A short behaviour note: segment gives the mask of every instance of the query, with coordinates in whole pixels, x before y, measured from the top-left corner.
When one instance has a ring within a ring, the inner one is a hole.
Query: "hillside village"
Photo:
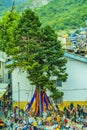
[[[81,28],[77,30],[77,31],[76,33],[74,29],[70,35],[65,33],[64,34],[63,33],[61,37],[61,34],[59,34],[58,39],[59,40],[62,42],[62,46],[65,51],[73,53],[86,57],[87,51],[87,33],[86,29],[87,31],[86,27],[82,28]]]

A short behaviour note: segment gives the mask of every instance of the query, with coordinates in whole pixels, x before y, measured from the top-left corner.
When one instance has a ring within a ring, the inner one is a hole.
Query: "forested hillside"
[[[21,7],[19,6],[26,2],[30,0],[0,0],[0,16],[4,15],[5,12],[8,11],[13,4],[14,2],[15,6],[17,6]]]
[[[38,9],[37,12],[38,16],[39,14],[40,19],[43,24],[44,25],[48,24],[50,25],[57,30],[61,29],[65,29],[76,28],[85,26],[85,22],[87,18],[87,0],[62,0],[62,3],[61,0],[52,0],[49,4],[43,7]]]
[[[0,9],[1,11],[1,7],[6,7],[7,8],[11,6],[12,4],[12,0],[0,0]]]
[[[34,9],[40,7],[41,7],[48,4],[50,1],[53,1],[51,0],[26,0],[28,1],[23,3],[23,4],[16,6],[16,10],[19,12],[20,12],[25,9],[28,8]]]
[[[12,0],[0,0],[0,16],[2,16],[5,11],[6,13],[8,6],[9,8],[12,4]]]
[[[85,22],[87,19],[87,0],[61,0],[63,1],[59,0],[15,0],[15,5],[16,5],[15,9],[19,12],[23,11],[26,8],[34,8],[35,11],[37,15],[38,15],[43,26],[48,24],[48,25],[52,26],[55,30],[66,29],[70,29],[74,28],[73,29],[81,27],[84,27],[85,26]],[[2,10],[6,11],[7,7],[11,6],[13,0],[8,0],[8,2],[6,5],[6,0],[0,0],[0,15],[3,15]],[[43,6],[39,7],[41,6],[39,5],[45,5]],[[5,1],[5,4],[2,2]],[[17,4],[20,3],[22,4]]]

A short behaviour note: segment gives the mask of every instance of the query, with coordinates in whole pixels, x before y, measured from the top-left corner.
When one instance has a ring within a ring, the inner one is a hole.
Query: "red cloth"
[[[69,121],[65,118],[64,121],[65,124]]]

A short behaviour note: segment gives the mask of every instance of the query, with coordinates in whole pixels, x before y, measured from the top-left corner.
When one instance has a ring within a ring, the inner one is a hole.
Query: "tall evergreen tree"
[[[47,89],[53,92],[54,89],[56,91],[51,95],[54,97],[53,95],[55,95],[59,94],[59,92],[55,85],[55,81],[58,80],[62,82],[62,81],[66,81],[67,77],[67,75],[65,71],[66,70],[65,63],[66,65],[66,60],[64,57],[64,53],[61,47],[61,43],[58,41],[57,40],[57,36],[52,28],[48,26],[41,28],[41,24],[37,16],[32,11],[27,9],[22,15],[19,22],[14,34],[14,41],[15,47],[12,49],[14,61],[16,61],[18,62],[15,62],[14,67],[17,66],[19,66],[27,71],[29,75],[28,79],[29,78],[32,84],[34,84],[42,90],[43,89]],[[62,96],[62,93],[60,93],[60,96]]]
[[[13,59],[13,64],[10,66],[13,70],[15,67],[19,67],[23,69],[21,70],[26,70],[28,74],[28,77],[32,84],[36,85],[37,89],[44,90],[48,89],[49,90],[54,93],[51,93],[52,95],[55,99],[59,97],[56,96],[62,97],[62,93],[60,93],[55,85],[55,81],[58,80],[62,82],[62,81],[66,81],[67,77],[67,75],[65,71],[66,70],[65,63],[66,65],[66,60],[64,57],[64,53],[61,47],[61,43],[58,41],[57,40],[57,36],[52,28],[48,26],[41,28],[41,24],[38,17],[36,16],[34,12],[28,9],[26,9],[21,15],[17,25],[15,28],[13,28],[12,32],[9,32],[8,35],[4,33],[1,35],[4,36],[5,34],[5,39],[10,37],[11,33],[13,38],[10,39],[9,42],[6,43],[6,39],[4,43],[8,46],[9,50],[10,49],[9,53],[6,51],[8,54],[12,55]],[[11,46],[11,50],[9,44],[10,43],[14,44]],[[7,32],[8,28],[6,28],[6,30]],[[14,29],[14,34],[13,32]]]
[[[60,41],[57,40],[57,36],[54,31],[50,26],[45,26],[47,27],[43,28],[42,29],[41,33],[42,31],[41,39],[42,43],[41,43],[43,48],[44,60],[45,58],[43,65],[45,66],[46,70],[44,69],[46,77],[48,77],[48,84],[46,85],[46,89],[47,88],[52,92],[51,95],[55,100],[63,96],[63,94],[61,91],[60,93],[55,83],[57,82],[55,81],[65,82],[67,78],[67,73],[64,71],[66,71],[66,67],[65,65],[67,61],[66,60],[64,57],[64,50],[63,52],[62,47]]]

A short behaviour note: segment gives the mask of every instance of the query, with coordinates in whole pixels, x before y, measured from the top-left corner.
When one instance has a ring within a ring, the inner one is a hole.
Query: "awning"
[[[8,84],[6,84],[0,83],[0,97],[1,99],[6,92],[8,88]]]
[[[7,89],[4,89],[2,92],[0,89],[0,98],[2,98],[5,93],[6,93]]]

